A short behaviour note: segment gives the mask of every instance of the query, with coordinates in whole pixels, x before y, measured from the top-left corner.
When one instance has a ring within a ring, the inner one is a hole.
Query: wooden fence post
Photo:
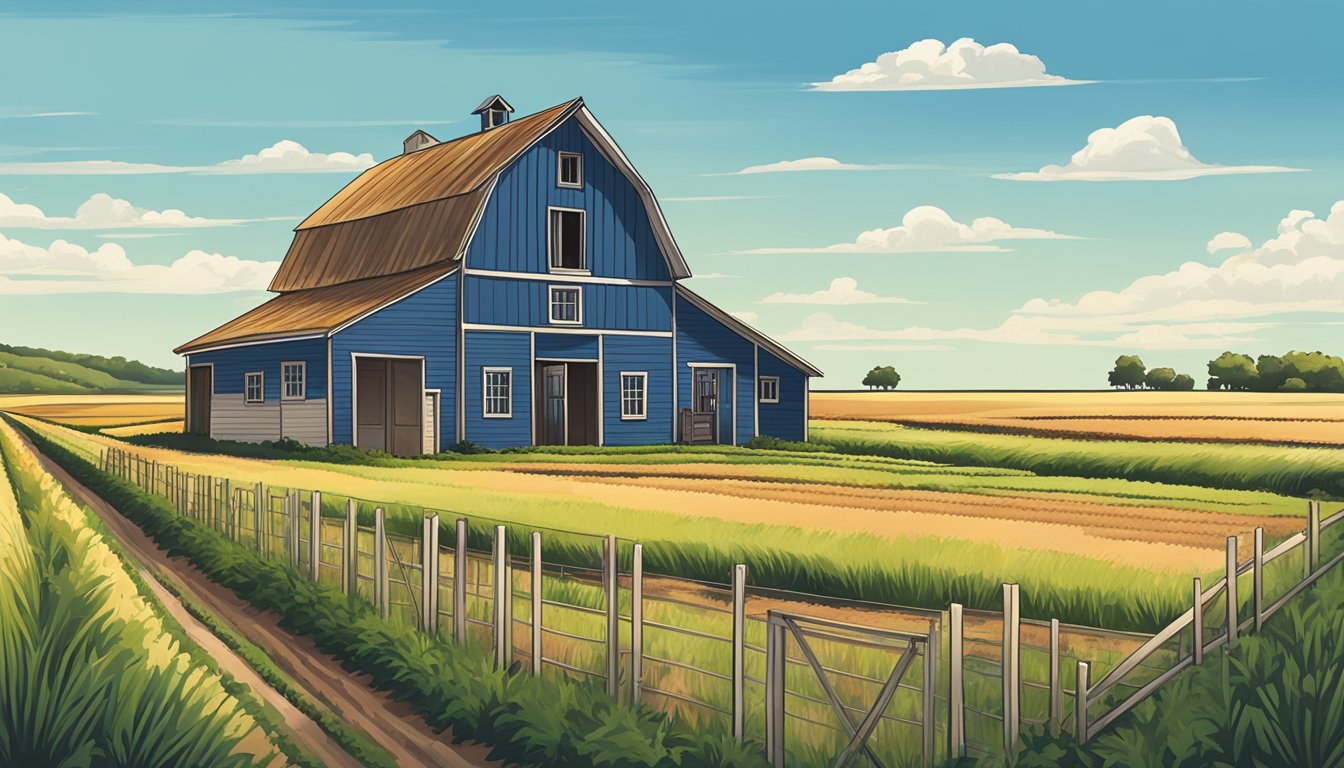
[[[310,576],[313,582],[320,582],[322,532],[321,492],[314,490],[310,496],[309,541]]]
[[[1239,604],[1237,577],[1237,538],[1230,535],[1227,539],[1226,558],[1226,581],[1227,647],[1228,651],[1238,646],[1238,612]]]
[[[1201,666],[1203,662],[1204,644],[1203,613],[1203,594],[1201,578],[1195,576],[1193,583],[1192,623],[1193,645],[1193,663]]]
[[[1253,570],[1253,584],[1252,607],[1254,615],[1254,626],[1257,633],[1261,630],[1263,622],[1263,601],[1264,587],[1263,583],[1264,561],[1264,527],[1257,527],[1254,531]]]
[[[637,543],[633,545],[632,566],[632,604],[631,627],[632,646],[631,651],[632,704],[637,706],[642,697],[643,665],[644,658],[643,645],[643,632],[644,628],[643,611],[643,545]]]
[[[923,708],[922,723],[923,749],[923,765],[927,768],[931,768],[935,765],[937,748],[936,731],[936,705],[938,654],[940,641],[937,623],[930,618],[924,648],[924,667],[921,688]]]
[[[1020,723],[1020,609],[1018,584],[1003,584],[1002,648],[1001,660],[1003,705],[1003,741],[1005,754],[1011,762],[1019,735]]]
[[[1316,501],[1309,501],[1306,549],[1304,551],[1304,579],[1312,574],[1319,567],[1321,549],[1320,542],[1321,523],[1320,516],[1320,503]]]
[[[422,527],[422,630],[432,636],[437,633],[438,625],[439,546],[439,517],[437,513],[423,520]]]
[[[493,574],[493,622],[496,669],[507,669],[510,662],[509,633],[509,603],[511,596],[507,563],[506,528],[498,524],[494,530],[494,543],[492,556]]]
[[[785,768],[785,696],[787,681],[786,673],[787,665],[787,639],[785,626],[774,619],[772,610],[767,615],[766,706],[766,744],[767,760],[773,768]]]
[[[531,536],[530,586],[529,591],[531,603],[531,671],[534,676],[541,674],[544,656],[543,647],[543,585],[542,580],[543,572],[542,533],[534,531]]]
[[[375,511],[374,564],[374,587],[375,605],[381,617],[386,620],[390,615],[390,604],[388,588],[387,546],[385,524],[385,511],[379,506]]]
[[[1075,741],[1080,744],[1085,744],[1088,740],[1088,719],[1087,702],[1089,695],[1089,666],[1087,662],[1078,661],[1076,666],[1075,727]]]
[[[605,539],[603,551],[603,574],[606,608],[606,686],[608,695],[615,699],[619,692],[619,609],[617,539],[609,534]]]
[[[453,609],[454,629],[454,639],[459,645],[466,642],[467,617],[466,600],[468,556],[467,552],[468,526],[466,519],[458,519],[456,523],[454,557],[453,587],[454,593]]]
[[[301,542],[301,505],[298,491],[292,490],[287,492],[290,501],[289,508],[290,513],[288,523],[290,534],[290,540],[289,555],[292,563],[296,568],[301,566],[302,553]]]
[[[1052,733],[1057,733],[1063,720],[1062,705],[1062,682],[1060,654],[1060,624],[1057,618],[1050,621],[1049,638],[1049,698],[1048,711],[1050,728]]]
[[[733,566],[732,579],[732,662],[731,666],[732,686],[732,734],[739,743],[744,740],[745,724],[745,601],[746,577],[747,569],[745,564],[737,564]]]
[[[254,537],[256,550],[259,554],[264,552],[265,539],[263,526],[266,494],[266,486],[259,482],[254,486],[253,515]]]
[[[951,761],[965,756],[965,695],[963,670],[964,662],[964,641],[963,604],[952,603],[949,608],[949,675],[948,756]]]
[[[358,593],[358,527],[357,504],[354,498],[347,499],[346,514],[343,527],[342,548],[342,588],[352,604]]]

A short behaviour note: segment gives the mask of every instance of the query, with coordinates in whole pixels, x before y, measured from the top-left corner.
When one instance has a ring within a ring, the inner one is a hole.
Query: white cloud
[[[231,226],[250,222],[288,220],[284,217],[253,219],[212,219],[190,216],[178,209],[152,210],[138,207],[123,199],[114,198],[104,193],[96,193],[78,207],[73,217],[50,216],[37,206],[17,202],[0,192],[0,226],[12,228],[50,229],[186,228]]]
[[[795,160],[786,160],[767,164],[751,166],[726,174],[712,174],[716,175],[749,175],[784,172],[847,171],[865,171],[899,169],[906,166],[879,164],[864,164],[846,163],[830,157],[807,157]]]
[[[749,311],[734,311],[729,313],[729,314],[745,323],[752,325],[759,323],[759,316],[757,313]]]
[[[870,230],[862,233],[852,242],[812,248],[785,247],[756,249],[740,252],[751,254],[786,253],[915,253],[979,251],[1002,252],[1006,250],[994,243],[1009,240],[1079,239],[1072,236],[1041,229],[1019,228],[993,217],[980,217],[967,224],[956,221],[942,209],[935,206],[920,206],[910,210],[903,216],[901,225],[891,228]]]
[[[1206,246],[1207,253],[1213,254],[1219,251],[1230,249],[1245,250],[1250,248],[1252,244],[1248,237],[1240,233],[1227,231],[1219,233],[1209,240]]]
[[[823,351],[862,351],[901,352],[905,353],[922,352],[947,351],[954,349],[952,346],[940,344],[884,344],[880,343],[866,344],[828,344],[816,344],[815,349]]]
[[[856,279],[849,277],[839,277],[832,280],[828,288],[805,294],[791,294],[780,292],[768,295],[759,302],[763,304],[806,304],[829,305],[880,304],[913,304],[924,303],[902,298],[881,296],[859,289]]]
[[[993,178],[1029,181],[1053,181],[1184,180],[1198,177],[1216,175],[1291,172],[1304,169],[1257,165],[1227,166],[1205,163],[1195,158],[1185,146],[1173,121],[1169,117],[1143,115],[1129,119],[1117,127],[1099,129],[1089,134],[1086,146],[1074,153],[1067,165],[1050,164],[1034,172],[996,174]]]
[[[60,117],[89,116],[94,116],[98,114],[94,112],[80,111],[51,111],[49,112],[40,112],[23,114],[5,115],[0,115],[0,119],[30,119]]]
[[[984,46],[969,38],[961,38],[946,46],[939,40],[927,39],[916,42],[904,49],[882,54],[873,61],[834,77],[829,81],[810,84],[818,91],[886,91],[1001,88],[1074,85],[1092,82],[1073,80],[1047,73],[1043,62],[1036,56],[1020,52],[1015,46],[1005,43]]]
[[[252,174],[340,172],[351,173],[364,170],[375,164],[371,153],[354,154],[346,152],[320,153],[312,151],[292,140],[282,140],[256,153],[206,166],[179,166],[106,160],[0,163],[0,175],[136,175],[182,173],[205,174]]]
[[[38,295],[104,293],[166,294],[191,295],[264,290],[279,267],[279,262],[256,262],[194,249],[168,265],[152,264],[136,265],[130,260],[121,245],[106,242],[93,251],[59,238],[46,247],[29,244],[0,235],[0,295]]]

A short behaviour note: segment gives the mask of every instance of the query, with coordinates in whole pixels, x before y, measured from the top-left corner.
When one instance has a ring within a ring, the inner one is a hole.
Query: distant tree
[[[1288,376],[1286,372],[1283,358],[1275,355],[1259,355],[1256,360],[1257,381],[1254,389],[1260,391],[1272,391],[1280,389]]]
[[[1108,375],[1109,384],[1113,387],[1120,388],[1133,389],[1143,386],[1145,382],[1145,365],[1139,357],[1134,355],[1122,355],[1116,359],[1115,366]]]
[[[1211,389],[1224,389],[1242,391],[1252,389],[1258,380],[1258,374],[1254,360],[1247,355],[1228,351],[1208,363]],[[1218,386],[1211,386],[1216,381]]]
[[[1344,359],[1319,352],[1306,353],[1297,351],[1291,351],[1282,357],[1285,382],[1287,378],[1298,378],[1303,380],[1306,389],[1310,391],[1337,392],[1344,391]]]
[[[1176,375],[1173,380],[1171,387],[1172,391],[1193,391],[1195,384],[1195,380],[1192,376],[1182,373]]]
[[[1282,391],[1303,391],[1308,387],[1303,379],[1295,377],[1288,377],[1279,388]]]
[[[1176,376],[1175,371],[1171,368],[1162,367],[1149,370],[1145,375],[1144,384],[1149,388],[1155,390],[1168,390],[1172,389],[1172,384]]]
[[[899,385],[901,378],[900,374],[891,366],[876,366],[864,377],[862,384],[872,389],[878,388],[888,390],[895,388]]]

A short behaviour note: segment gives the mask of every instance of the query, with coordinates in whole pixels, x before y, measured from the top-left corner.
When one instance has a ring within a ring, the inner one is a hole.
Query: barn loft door
[[[423,391],[422,360],[360,357],[356,359],[355,415],[355,445],[362,449],[383,451],[397,455],[418,455],[423,450]]]

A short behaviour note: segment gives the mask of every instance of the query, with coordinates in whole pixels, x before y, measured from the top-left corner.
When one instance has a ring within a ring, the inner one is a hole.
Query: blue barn
[[[580,99],[513,121],[509,103],[495,95],[480,106],[481,131],[444,143],[419,130],[405,140],[403,153],[364,172],[302,222],[270,287],[277,297],[175,350],[187,357],[187,431],[220,439],[254,441],[290,438],[311,445],[346,444],[403,455],[437,452],[464,439],[492,448],[534,445],[636,445],[681,442],[742,445],[758,434],[803,441],[807,435],[809,378],[821,373],[809,363],[681,285],[689,269],[646,182]]]

